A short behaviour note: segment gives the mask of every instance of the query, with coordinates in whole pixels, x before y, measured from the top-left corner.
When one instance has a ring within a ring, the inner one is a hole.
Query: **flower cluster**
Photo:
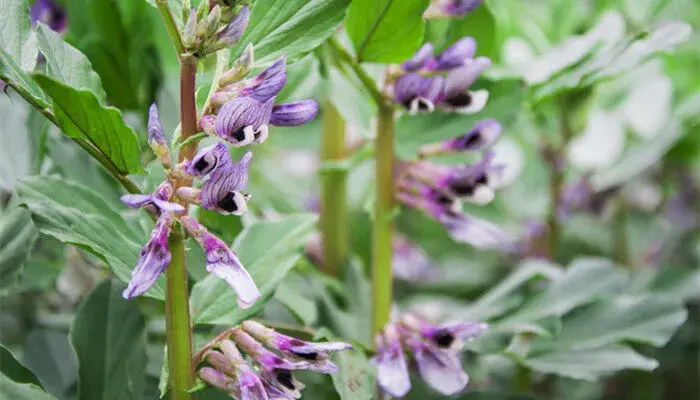
[[[171,254],[168,248],[168,239],[177,220],[204,250],[207,271],[227,282],[237,294],[240,308],[248,308],[261,296],[258,288],[236,255],[223,241],[212,234],[194,218],[186,214],[186,204],[194,204],[211,211],[223,214],[242,215],[247,212],[250,195],[244,192],[248,182],[248,170],[253,152],[246,153],[235,163],[226,144],[221,141],[199,150],[191,160],[186,159],[173,166],[170,145],[164,135],[156,104],[150,107],[148,126],[148,142],[157,159],[168,173],[168,180],[162,182],[153,194],[131,194],[122,196],[122,200],[128,207],[145,209],[158,218],[155,227],[140,255],[123,296],[129,298],[143,294],[152,286],[170,263]],[[314,100],[274,106],[275,98],[286,82],[285,58],[281,57],[269,68],[253,78],[239,83],[252,68],[252,46],[248,46],[242,57],[238,59],[230,70],[224,72],[215,84],[217,90],[213,92],[198,124],[204,131],[237,147],[264,141],[267,136],[267,124],[296,125],[307,122],[316,115],[318,107]],[[208,14],[217,16],[210,21],[209,30],[217,32],[218,41],[225,40],[227,45],[236,42],[242,35],[248,20],[248,8],[244,7],[236,14],[231,14],[232,10],[211,2],[214,6]],[[207,39],[199,43],[210,51],[212,42]],[[224,18],[230,22],[221,30],[217,28]],[[202,184],[183,185],[182,182],[198,182]],[[195,30],[201,31],[200,23]]]
[[[201,380],[228,393],[233,397],[243,400],[299,399],[304,385],[295,378],[292,371],[299,370],[307,370],[327,374],[336,372],[339,368],[329,359],[332,352],[352,349],[350,344],[339,342],[308,342],[278,333],[274,330],[253,321],[246,321],[240,327],[227,330],[206,346],[199,353],[197,359],[200,365],[198,374]],[[255,365],[252,369],[241,352],[246,354]]]
[[[412,314],[403,314],[397,322],[388,324],[375,338],[377,352],[372,361],[377,367],[377,382],[381,389],[389,395],[398,398],[405,396],[411,388],[406,350],[411,353],[419,374],[426,383],[442,394],[451,395],[459,392],[466,387],[469,377],[462,367],[461,354],[464,343],[483,334],[489,326],[484,322],[454,322],[437,325],[425,321]]]
[[[204,56],[236,44],[242,37],[248,25],[250,12],[248,6],[244,6],[238,10],[234,7],[229,7],[223,2],[217,3],[213,1],[201,1],[198,10],[190,9],[186,21],[182,37],[183,44],[191,54]]]
[[[481,111],[486,104],[489,96],[488,91],[484,89],[472,91],[469,89],[483,71],[491,65],[490,59],[486,57],[475,57],[476,47],[476,41],[470,37],[464,37],[440,53],[434,56],[434,46],[430,43],[424,44],[413,57],[401,64],[398,74],[393,86],[393,98],[395,103],[404,107],[412,114],[423,112],[432,112],[435,108],[467,114],[473,114]]]
[[[492,201],[495,197],[494,190],[500,186],[500,176],[504,166],[494,162],[494,153],[487,150],[480,160],[470,165],[450,166],[437,165],[425,160],[413,163],[408,166],[398,183],[399,189],[397,196],[398,200],[407,206],[418,209],[444,226],[454,240],[470,244],[479,248],[491,248],[506,249],[513,245],[500,228],[485,220],[462,213],[462,201],[483,205]],[[496,120],[486,119],[476,124],[476,126],[464,135],[424,146],[420,150],[420,156],[424,158],[429,156],[454,152],[467,152],[487,149],[495,143],[501,134],[501,126]]]

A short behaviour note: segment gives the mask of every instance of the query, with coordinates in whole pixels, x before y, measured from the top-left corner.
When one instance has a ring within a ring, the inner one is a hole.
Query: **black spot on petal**
[[[312,361],[314,361],[318,359],[318,354],[314,352],[312,353],[297,353],[295,352],[294,354],[301,358]]]
[[[276,370],[274,371],[277,381],[285,387],[291,390],[295,390],[295,386],[293,381],[293,377],[290,371],[286,370]]]
[[[449,332],[445,330],[440,330],[433,336],[432,340],[436,343],[438,347],[443,348],[448,348],[454,343],[455,339],[454,335]]]
[[[234,132],[232,136],[236,141],[241,142],[245,140],[245,136],[244,129],[246,127],[243,127],[241,128],[235,132]]]
[[[218,201],[217,206],[222,209],[228,212],[234,212],[238,210],[238,206],[235,200],[235,192],[228,192],[222,199]]]
[[[471,105],[473,98],[469,92],[461,92],[449,97],[445,101],[446,103],[454,107],[466,107]]]
[[[481,142],[482,136],[480,132],[476,132],[475,134],[470,134],[464,141],[462,145],[464,149],[470,149],[479,147]]]
[[[474,194],[475,189],[475,185],[467,179],[458,179],[450,184],[450,191],[454,193],[459,196],[470,196]]]
[[[205,159],[204,157],[201,158],[195,163],[194,167],[197,171],[202,172],[209,168],[210,165],[209,164]]]

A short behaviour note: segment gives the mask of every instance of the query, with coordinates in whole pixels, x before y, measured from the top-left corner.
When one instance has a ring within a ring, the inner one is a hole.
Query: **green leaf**
[[[131,271],[147,238],[129,226],[119,213],[91,190],[74,182],[64,180],[57,177],[30,177],[18,182],[16,188],[20,200],[32,213],[34,222],[40,232],[54,237],[60,241],[79,245],[101,258],[108,264],[116,276],[125,283],[129,281]],[[164,279],[162,276],[153,287],[146,294],[159,300],[164,298]]]
[[[22,70],[27,71],[33,70],[36,64],[37,56],[37,50],[36,41],[31,31],[29,13],[29,6],[27,0],[0,0],[0,7],[3,11],[3,20],[0,26],[0,46],[7,54],[10,57],[17,61]]]
[[[3,374],[0,374],[0,393],[3,399],[14,400],[55,400],[55,398],[42,390],[38,387],[32,384],[23,384],[15,382],[11,380]]]
[[[484,109],[476,115],[466,115],[441,112],[437,111],[426,115],[417,115],[413,116],[406,114],[402,115],[396,122],[397,145],[396,150],[399,157],[406,159],[414,159],[421,145],[438,141],[463,134],[479,121],[486,118],[494,118],[507,127],[522,109],[525,99],[525,93],[522,82],[515,80],[503,80],[485,85],[489,92],[490,98]],[[507,130],[504,134],[508,134]]]
[[[289,59],[301,53],[308,52],[324,42],[344,18],[348,0],[256,0],[251,7],[249,25],[237,48],[233,52],[235,60],[249,42],[255,45],[255,61],[262,63],[271,61],[285,53]]]
[[[16,283],[24,265],[25,261],[34,245],[38,236],[38,232],[31,220],[31,214],[25,209],[17,208],[2,216],[0,223],[0,291],[4,290]]]
[[[643,356],[625,346],[611,345],[603,347],[590,349],[567,350],[529,357],[523,361],[525,365],[539,372],[556,374],[560,376],[591,381],[595,380],[601,376],[608,375],[624,369],[654,370],[658,365],[657,361]]]
[[[46,390],[56,397],[63,399],[75,384],[77,377],[77,359],[69,341],[66,333],[46,330],[32,330],[27,338],[23,356],[23,364],[37,376]]]
[[[98,101],[100,105],[106,105],[106,96],[101,84],[99,76],[93,70],[90,62],[85,55],[64,41],[60,35],[41,23],[37,30],[37,37],[40,50],[47,60],[47,74],[58,81],[75,89],[85,89],[91,92]],[[49,96],[55,99],[50,93]]]
[[[263,296],[249,309],[244,310],[237,307],[235,292],[223,280],[211,275],[193,286],[191,298],[192,321],[197,324],[211,324],[234,325],[260,311],[266,302],[273,294],[277,286],[301,256],[301,250],[312,232],[316,222],[316,217],[309,214],[297,214],[275,221],[263,221],[255,223],[243,231],[233,246],[243,264],[250,273]]]
[[[27,108],[26,104],[19,102],[8,96],[3,96],[0,99],[0,142],[3,146],[0,146],[0,188],[5,190],[11,192],[16,180],[28,175],[32,172],[34,160],[33,159],[34,148],[27,125]]]
[[[356,51],[358,61],[393,63],[401,62],[412,56],[421,44],[425,28],[423,14],[429,4],[429,0],[354,0],[349,7],[345,25]]]
[[[610,260],[590,258],[584,258],[574,261],[560,278],[552,282],[542,294],[531,299],[515,314],[508,317],[506,324],[515,321],[535,321],[542,318],[553,316],[562,316],[574,308],[594,301],[602,296],[607,296],[622,288],[625,281],[623,276],[617,272],[614,264]]]
[[[662,347],[668,342],[679,326],[687,320],[687,311],[683,308],[682,304],[675,296],[666,294],[655,294],[643,296],[621,296],[597,302],[581,309],[564,318],[562,330],[554,341],[536,340],[532,346],[532,351],[536,352],[542,349],[583,349],[603,346],[622,341],[631,341],[650,344],[656,347]]]
[[[278,287],[274,294],[274,298],[279,301],[304,325],[308,326],[312,325],[316,322],[318,315],[318,310],[315,301],[303,295],[309,295],[303,290],[310,284],[305,279],[297,274],[290,273]]]
[[[340,400],[370,400],[374,398],[375,384],[375,370],[370,364],[364,352],[359,350],[353,350],[340,352],[334,357],[335,361],[338,366],[338,372],[331,375],[335,389],[340,396]]]
[[[6,377],[17,383],[29,383],[41,387],[41,384],[38,378],[32,372],[19,362],[9,350],[0,344],[0,372]]]
[[[93,93],[86,90],[79,90],[65,85],[44,75],[37,74],[33,77],[52,99],[55,116],[62,130],[67,136],[77,138],[86,138],[108,158],[112,161],[122,174],[139,173],[144,171],[140,163],[140,150],[137,136],[131,128],[125,124],[120,111],[113,107],[103,107]]]
[[[43,93],[37,84],[30,78],[4,49],[0,48],[0,78],[14,88],[23,93],[38,105],[38,106],[43,108],[49,105],[47,102]]]
[[[480,6],[473,12],[463,18],[455,19],[451,20],[447,32],[446,36],[439,47],[440,52],[461,38],[468,36],[473,37],[477,43],[477,54],[491,58],[497,56],[496,39],[496,20],[489,6],[485,3]]]
[[[78,376],[78,400],[98,400],[135,399],[142,398],[145,386],[144,374],[146,365],[145,340],[145,320],[136,302],[122,298],[123,285],[109,280],[103,282],[93,290],[77,311],[70,333],[71,342],[77,354],[79,363]]]

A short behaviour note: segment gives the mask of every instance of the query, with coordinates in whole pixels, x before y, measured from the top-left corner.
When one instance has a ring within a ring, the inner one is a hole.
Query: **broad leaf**
[[[42,390],[38,386],[31,384],[24,384],[15,382],[9,379],[6,375],[0,374],[0,393],[3,399],[14,400],[55,400],[55,398]]]
[[[34,373],[21,364],[6,347],[0,345],[0,373],[6,377],[17,383],[29,383],[40,387],[41,383]]]
[[[113,107],[103,107],[93,93],[86,90],[79,90],[65,85],[44,75],[36,74],[34,78],[53,101],[54,114],[63,132],[70,137],[87,139],[108,158],[112,161],[122,174],[141,173],[143,169],[140,163],[140,150],[137,136],[131,128],[125,124],[120,111]]]
[[[119,213],[91,190],[74,182],[68,181],[55,177],[31,177],[18,182],[16,190],[20,200],[32,213],[34,222],[40,232],[54,237],[60,241],[78,245],[90,251],[105,261],[119,279],[125,282],[129,281],[131,271],[147,238],[130,227]],[[161,277],[147,295],[160,299],[164,299],[164,278]]]
[[[459,39],[469,35],[477,41],[477,55],[492,57],[497,54],[496,41],[496,21],[492,12],[488,4],[484,3],[473,12],[463,18],[455,19],[451,20],[445,37],[440,48],[441,51]]]
[[[37,30],[37,37],[40,50],[47,60],[47,74],[58,81],[75,89],[85,89],[91,92],[102,106],[106,104],[106,96],[101,84],[99,76],[92,69],[90,62],[85,55],[64,41],[60,35],[44,25],[40,24]],[[49,94],[49,96],[55,99],[54,95]]]
[[[0,292],[15,284],[27,258],[38,236],[38,233],[31,220],[31,214],[26,210],[21,208],[17,208],[2,216],[0,223]]]
[[[135,399],[142,398],[145,385],[144,375],[146,363],[145,342],[145,320],[136,302],[124,299],[121,294],[124,286],[108,279],[94,289],[78,310],[71,328],[70,338],[77,355],[79,364],[78,375],[78,400],[100,400]]]
[[[338,366],[338,372],[331,375],[334,386],[339,395],[341,400],[370,400],[374,398],[375,386],[375,370],[370,364],[364,352],[359,350],[353,350],[340,352],[334,356],[334,360]]]
[[[533,342],[533,351],[552,348],[563,349],[581,349],[598,347],[622,341],[632,341],[651,344],[657,348],[665,345],[680,325],[686,321],[687,314],[679,300],[668,294],[659,294],[643,296],[621,296],[597,302],[581,309],[564,319],[562,330],[553,342],[542,340]]]
[[[308,297],[309,293],[304,290],[310,283],[298,274],[290,273],[278,287],[274,294],[274,298],[279,301],[304,325],[308,326],[312,325],[316,322],[318,315],[318,311],[316,303]]]
[[[421,44],[425,28],[423,14],[429,4],[429,0],[354,0],[350,5],[345,23],[347,31],[354,45],[358,61],[393,63],[401,62],[410,57],[418,48]]]
[[[28,0],[0,0],[0,7],[3,11],[3,18],[0,24],[0,47],[11,57],[18,63],[22,70],[27,71],[33,70],[36,64],[37,56],[37,51],[36,42],[30,27],[29,10]]]
[[[12,87],[22,93],[33,102],[41,108],[48,106],[47,100],[39,87],[4,49],[0,48],[0,78]]]
[[[251,308],[244,310],[237,307],[236,295],[232,288],[222,280],[211,275],[193,286],[191,298],[192,321],[197,324],[213,324],[234,325],[255,314],[261,310],[280,282],[297,261],[308,236],[313,230],[316,220],[315,216],[304,214],[290,216],[278,221],[268,221],[258,222],[243,231],[233,246],[243,264],[247,269],[260,289],[262,296]]]
[[[653,370],[659,365],[655,360],[647,358],[624,346],[613,345],[590,349],[566,350],[529,357],[524,360],[524,364],[537,371],[545,373],[550,373],[565,377],[592,381],[600,377],[625,369]]]
[[[14,96],[3,96],[0,100],[0,143],[3,143],[0,147],[0,188],[8,191],[12,191],[15,181],[26,176],[32,172],[33,164],[33,153],[34,147],[29,134],[37,134],[33,132],[30,133],[26,123],[28,114],[26,104],[14,100]]]
[[[283,54],[291,58],[301,53],[308,52],[322,43],[328,38],[343,19],[349,1],[345,0],[256,0],[252,6],[248,28],[233,53],[236,59],[248,43],[253,43],[255,47],[255,61],[263,63],[271,61]]]
[[[22,362],[26,367],[32,371],[41,382],[43,388],[53,395],[61,399],[65,398],[75,384],[77,377],[77,360],[66,333],[46,330],[34,330],[27,336]]]

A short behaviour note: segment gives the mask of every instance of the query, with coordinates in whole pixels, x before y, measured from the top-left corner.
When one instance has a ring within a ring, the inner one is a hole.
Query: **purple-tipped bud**
[[[449,0],[443,7],[444,12],[449,15],[455,17],[463,17],[471,13],[483,3],[483,0]]]
[[[144,293],[153,286],[158,278],[164,271],[169,264],[171,258],[171,254],[167,247],[167,243],[174,217],[171,212],[164,212],[158,219],[149,239],[140,254],[136,265],[131,274],[131,278],[127,288],[121,293],[125,299],[129,299]]]
[[[197,28],[198,26],[196,12],[194,8],[192,8],[183,30],[182,39],[183,45],[187,48],[191,48],[195,46],[199,40],[198,35]]]
[[[215,350],[209,350],[206,354],[206,359],[208,363],[218,370],[230,376],[235,376],[235,367],[237,364],[232,363],[230,359],[222,352]]]
[[[268,68],[246,83],[246,87],[243,91],[243,94],[251,97],[261,102],[265,102],[274,97],[281,91],[286,83],[287,76],[286,73],[286,58],[283,54]]]
[[[479,151],[490,147],[500,138],[502,131],[501,125],[495,119],[486,119],[479,122],[466,134],[439,142],[422,146],[419,151],[420,157],[426,157],[448,153],[468,151]]]
[[[304,361],[308,363],[308,369],[317,372],[329,374],[337,371],[337,366],[328,359],[333,352],[347,350],[353,348],[350,344],[339,342],[324,342],[318,343],[302,341],[296,338],[277,333],[276,331],[253,321],[246,321],[241,325],[244,330],[256,339],[281,352],[292,361]]]
[[[435,70],[444,71],[463,66],[468,60],[472,59],[475,53],[477,45],[475,40],[471,37],[465,37],[460,39],[446,49],[436,57],[434,68]]]
[[[408,372],[408,365],[395,327],[390,324],[385,328],[384,332],[379,334],[376,339],[377,354],[372,360],[377,369],[377,383],[385,392],[394,397],[400,398],[406,395],[411,387],[410,378]]]
[[[445,90],[444,97],[439,105],[440,108],[466,114],[473,114],[482,110],[488,101],[488,90],[469,91],[468,89],[474,82],[485,68],[491,65],[491,61],[485,57],[480,57],[476,59],[467,61],[465,65],[458,68],[454,69],[448,73],[445,83]]]
[[[267,125],[270,119],[274,103],[274,98],[269,99],[267,102],[263,103],[251,97],[237,97],[223,105],[219,111],[216,118],[215,125],[217,135],[236,147],[241,147],[256,142],[262,142],[267,136]]]
[[[312,120],[318,114],[318,103],[314,100],[305,100],[291,103],[275,105],[272,110],[270,121],[271,125],[284,126],[295,126],[304,124]]]
[[[148,126],[148,143],[158,160],[164,168],[169,169],[171,165],[171,157],[167,141],[164,136],[163,129],[158,113],[157,107],[154,102],[150,107],[149,111]]]
[[[217,47],[220,48],[229,47],[237,43],[243,35],[248,25],[250,12],[248,6],[244,6],[239,12],[223,30],[216,35],[218,40]]]
[[[210,174],[222,168],[226,168],[232,164],[231,156],[228,149],[225,144],[221,142],[217,142],[216,144],[201,149],[184,168],[185,172],[193,176],[202,177]]]
[[[33,26],[36,26],[40,22],[47,25],[52,30],[61,33],[66,30],[66,14],[63,8],[55,2],[51,0],[35,0],[29,10],[29,15]]]
[[[217,135],[216,134],[215,121],[215,117],[210,114],[204,114],[200,119],[199,124],[201,129],[207,134],[213,136]]]
[[[194,219],[187,216],[180,217],[181,222],[190,235],[198,242],[205,252],[206,264],[207,271],[222,279],[231,286],[236,293],[239,307],[244,309],[250,307],[261,295],[255,283],[238,258],[228,247],[223,241],[210,233],[200,224]]]
[[[264,346],[247,333],[241,330],[234,330],[232,337],[235,341],[260,367],[263,373],[263,377],[275,387],[292,398],[299,398],[304,385],[295,379],[291,372],[293,370],[308,369],[308,363],[304,361],[298,362],[293,362],[279,356],[264,348]]]
[[[210,350],[207,354],[207,361],[218,370],[223,372],[229,376],[235,376],[236,380],[234,386],[231,390],[236,396],[236,398],[253,400],[268,399],[266,395],[266,391],[260,378],[251,370],[234,343],[229,340],[224,340],[219,345],[221,352],[214,350]]]
[[[201,379],[210,385],[225,391],[230,391],[234,390],[235,385],[235,381],[230,377],[221,372],[209,367],[203,367],[199,370],[198,374]]]
[[[424,343],[418,340],[412,338],[408,340],[408,344],[413,353],[419,373],[423,380],[434,389],[442,394],[447,395],[455,394],[463,390],[467,385],[469,381],[469,377],[463,369],[458,355],[453,353],[441,351],[429,344]]]
[[[427,255],[422,249],[410,242],[403,236],[395,235],[393,241],[392,269],[396,278],[411,282],[421,282],[432,279],[436,274]]]
[[[409,72],[415,72],[425,67],[428,62],[432,60],[433,54],[434,49],[432,43],[425,43],[409,60],[405,61],[402,65],[403,70]]]
[[[252,152],[247,152],[238,163],[220,168],[218,168],[212,173],[210,178],[203,183],[201,192],[202,206],[206,209],[225,214],[243,215],[247,210],[247,201],[249,196],[240,192],[246,187],[248,180],[248,166],[252,156]]]
[[[419,112],[432,112],[435,107],[435,103],[441,100],[443,95],[444,80],[441,76],[425,77],[415,73],[408,73],[398,78],[394,87],[394,103],[403,105],[411,114],[415,114]]]

